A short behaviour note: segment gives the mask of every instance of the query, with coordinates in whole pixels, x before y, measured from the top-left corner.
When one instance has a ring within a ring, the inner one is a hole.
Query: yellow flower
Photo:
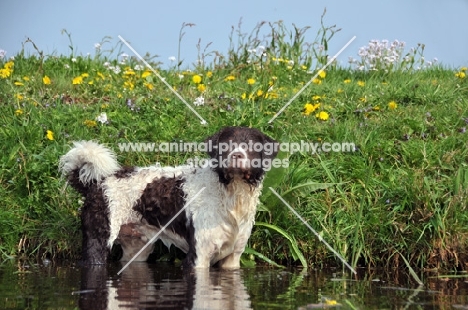
[[[363,81],[358,81],[357,84],[358,86],[363,87],[365,86],[365,82]]]
[[[337,93],[342,93],[345,91],[343,89],[339,88],[337,91]]]
[[[243,99],[243,100],[247,98],[247,96],[245,92],[241,95],[241,99]]]
[[[133,83],[130,81],[125,81],[124,84],[124,88],[132,90],[134,89],[134,83]]]
[[[15,115],[18,116],[23,114],[25,112],[21,109],[17,109],[15,112]]]
[[[373,109],[375,111],[380,111],[380,107],[378,106],[374,106]]]
[[[85,78],[89,77],[89,74],[87,73],[83,73],[82,72],[81,77]]]
[[[321,119],[319,120],[327,121],[329,118],[329,114],[327,112],[323,111],[320,112],[316,114],[316,118]]]
[[[326,77],[326,72],[322,70],[322,71],[319,72],[319,77],[323,79]]]
[[[201,83],[202,79],[202,77],[201,76],[196,74],[196,76],[195,74],[192,78],[193,83],[197,84]]]
[[[93,120],[86,120],[82,123],[86,126],[90,128],[92,127],[96,127],[97,126],[97,122]]]
[[[209,79],[210,78],[213,76],[213,72],[209,71],[206,73],[206,75]]]
[[[5,68],[1,69],[0,70],[0,78],[4,79],[8,78],[11,74],[11,70],[7,69],[3,69]]]
[[[320,103],[315,104],[307,103],[306,103],[304,107],[303,112],[302,114],[307,116],[314,112],[316,110],[320,107]]]
[[[467,71],[468,69],[467,67],[463,67],[459,70],[462,71]]]
[[[144,85],[147,89],[152,90],[154,89],[154,85],[150,83],[144,83]]]
[[[13,69],[14,63],[11,61],[8,62],[4,64],[4,68],[8,70],[13,71]]]
[[[93,85],[94,83],[94,81],[92,80],[88,82],[88,85]]]
[[[16,94],[15,97],[19,100],[25,99],[23,98],[25,97],[21,94]]]
[[[461,71],[457,73],[454,75],[458,78],[463,79],[466,77],[466,73],[463,71]]]
[[[347,84],[351,83],[351,79],[346,79],[345,78],[344,83]]]
[[[151,76],[151,71],[146,70],[146,71],[143,72],[141,76],[142,79],[143,77],[143,79],[149,76],[150,74]]]
[[[42,79],[44,85],[49,85],[51,84],[51,80],[46,74]]]
[[[263,90],[258,90],[257,93],[257,97],[261,97],[263,94],[264,93]]]
[[[24,83],[16,81],[16,82],[13,83],[17,86],[23,86],[24,84]]]
[[[52,141],[53,139],[54,141],[54,134],[51,130],[47,130],[46,137],[47,139]]]
[[[124,72],[123,74],[127,76],[131,76],[136,74],[135,73],[134,70],[128,67],[126,67]]]
[[[321,99],[321,96],[317,95],[314,95],[312,98],[312,100],[317,101]]]
[[[397,108],[397,103],[394,101],[390,101],[388,105],[388,108],[391,110],[393,110]]]
[[[203,92],[206,90],[206,86],[203,84],[199,84],[197,87],[198,91]]]
[[[23,79],[25,81],[30,81],[30,78],[28,76],[24,76]]]
[[[313,83],[317,85],[320,85],[322,82],[320,79],[316,78],[312,80],[312,84]]]
[[[233,81],[237,78],[234,77],[236,76],[230,75],[226,77],[225,80],[226,81]]]
[[[78,76],[74,78],[73,79],[72,84],[74,85],[78,85],[83,83],[83,78],[82,76]]]
[[[256,81],[254,80],[256,79],[250,78],[247,80],[247,84],[251,85],[255,84]]]
[[[358,99],[362,102],[366,103],[367,102],[367,98],[365,97],[361,97]]]
[[[301,69],[303,70],[307,70],[309,68],[307,66],[303,65],[301,65]]]
[[[99,72],[97,72],[97,76],[101,78],[103,81],[105,78],[105,77],[103,73]]]

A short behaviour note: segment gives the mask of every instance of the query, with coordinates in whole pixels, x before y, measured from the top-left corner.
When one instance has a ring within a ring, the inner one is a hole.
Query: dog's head
[[[257,185],[262,179],[266,171],[271,168],[272,162],[278,152],[278,143],[274,140],[256,129],[244,127],[225,127],[212,136],[208,137],[205,141],[211,161],[213,169],[219,176],[220,182],[226,185],[236,179],[241,179],[252,185]]]

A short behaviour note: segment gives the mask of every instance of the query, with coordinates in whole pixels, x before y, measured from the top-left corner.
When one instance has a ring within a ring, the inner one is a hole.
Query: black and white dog
[[[60,159],[59,169],[67,178],[72,187],[84,196],[84,203],[81,214],[82,230],[82,258],[85,264],[105,264],[114,241],[121,244],[123,251],[122,260],[129,260],[183,208],[185,204],[205,188],[193,201],[159,236],[166,246],[174,245],[186,253],[184,267],[207,268],[214,265],[225,268],[239,268],[241,257],[251,233],[264,175],[277,153],[277,143],[272,139],[258,130],[244,127],[227,127],[205,140],[205,146],[209,146],[210,165],[199,167],[191,165],[175,167],[121,167],[112,151],[97,143],[90,141],[75,142],[74,147]],[[144,262],[152,251],[152,247],[148,247],[135,260]],[[230,146],[226,152],[226,145]]]

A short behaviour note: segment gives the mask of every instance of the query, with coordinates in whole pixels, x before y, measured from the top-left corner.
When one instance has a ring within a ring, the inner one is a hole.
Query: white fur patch
[[[59,169],[63,175],[67,175],[74,170],[79,169],[79,178],[82,183],[86,185],[93,180],[97,180],[99,182],[103,179],[113,174],[119,170],[120,166],[117,161],[115,153],[103,146],[93,141],[80,141],[78,142],[74,142],[74,148],[60,158]]]

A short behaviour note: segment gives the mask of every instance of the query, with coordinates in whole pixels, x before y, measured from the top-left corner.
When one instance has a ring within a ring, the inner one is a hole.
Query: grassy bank
[[[26,56],[22,53],[0,60],[0,138],[2,145],[0,156],[0,251],[2,258],[45,257],[77,259],[80,244],[79,215],[80,197],[65,185],[57,170],[58,158],[69,149],[73,140],[90,139],[106,144],[117,152],[120,163],[130,165],[149,165],[156,162],[166,165],[184,164],[189,157],[204,156],[196,153],[122,152],[117,143],[200,141],[223,126],[236,125],[257,127],[281,142],[354,143],[353,152],[284,152],[280,155],[289,159],[289,168],[270,170],[266,180],[267,186],[273,186],[351,265],[397,267],[404,264],[403,256],[413,267],[463,269],[468,261],[468,214],[467,210],[468,178],[468,132],[468,82],[464,68],[447,68],[436,66],[416,70],[422,64],[423,49],[400,53],[402,58],[389,64],[384,62],[372,64],[362,57],[351,67],[329,66],[270,126],[267,121],[312,78],[329,54],[325,46],[336,31],[332,28],[320,28],[315,43],[304,42],[304,29],[289,30],[280,24],[272,24],[273,36],[264,42],[257,39],[255,31],[234,41],[228,54],[183,71],[179,66],[162,70],[156,62],[151,62],[158,72],[209,124],[202,126],[199,119],[149,70],[132,57],[111,57],[98,52],[95,56],[49,55]],[[337,259],[282,203],[265,188],[256,226],[249,246],[252,253],[260,253],[281,264],[298,264],[301,251],[309,266],[339,265]],[[245,262],[258,257],[253,254],[245,255]],[[355,66],[366,67],[359,71]]]

